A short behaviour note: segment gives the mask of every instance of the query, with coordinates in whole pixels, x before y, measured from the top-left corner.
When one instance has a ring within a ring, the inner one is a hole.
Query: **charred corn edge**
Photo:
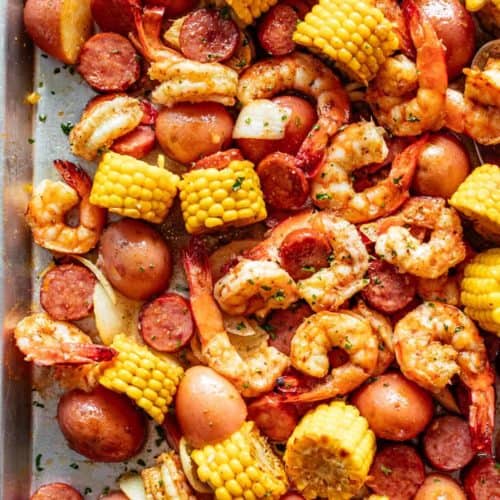
[[[106,152],[99,164],[94,179],[90,199],[92,204],[107,208],[112,212],[127,217],[142,219],[154,223],[162,222],[172,205],[177,193],[177,187],[180,177],[159,166],[154,166],[133,157],[112,152]]]
[[[335,61],[340,70],[344,71],[350,78],[365,84],[375,76],[380,66],[399,46],[399,41],[390,21],[385,18],[381,10],[374,6],[370,0],[320,0],[297,26],[293,38],[296,43],[311,48],[317,49]]]
[[[111,345],[118,353],[117,357],[105,367],[102,374],[99,378],[99,383],[107,388],[116,392],[123,393],[129,397],[158,423],[162,423],[184,372],[182,368],[173,360],[137,343],[124,335],[115,336]]]
[[[197,467],[197,474],[201,481],[206,482],[214,491],[214,497],[218,500],[244,499],[251,500],[264,497],[269,498],[278,498],[286,491],[288,486],[286,476],[282,464],[274,455],[268,443],[260,434],[253,422],[245,422],[241,428],[224,441],[215,445],[208,445],[192,452],[191,456]]]
[[[216,229],[220,229],[231,226],[241,226],[251,224],[267,218],[267,212],[258,176],[251,162],[245,161],[232,161],[227,168],[219,170],[215,168],[197,169],[184,174],[179,184],[181,207],[186,229],[190,234],[197,234]]]
[[[359,491],[366,479],[375,453],[376,445],[375,435],[369,428],[366,419],[360,415],[358,409],[341,401],[334,401],[329,405],[323,404],[308,413],[295,429],[287,444],[284,458],[286,470],[290,479],[307,498],[323,497],[334,498],[350,498]]]
[[[236,15],[245,25],[249,25],[279,1],[277,0],[226,0],[226,3],[232,8]]]

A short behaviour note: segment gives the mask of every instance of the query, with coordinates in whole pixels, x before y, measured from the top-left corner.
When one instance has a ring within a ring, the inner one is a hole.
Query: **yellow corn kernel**
[[[481,234],[492,241],[500,241],[500,167],[492,164],[484,164],[473,171],[458,188],[449,201],[450,204],[469,218],[473,220],[475,229]]]
[[[248,25],[250,24],[277,3],[278,0],[226,0],[226,3],[231,6],[237,17],[241,20],[243,24]]]
[[[465,307],[465,312],[473,319],[485,330],[495,333],[500,337],[500,248],[494,248],[481,253],[474,257],[470,263],[465,267],[464,274],[464,278],[461,284],[461,300]]]
[[[107,151],[102,158],[95,175],[90,198],[92,204],[107,208],[114,213],[133,218],[143,219],[153,223],[158,223],[162,222],[171,206],[177,193],[178,176],[163,168],[163,158],[159,158],[160,166],[154,166],[129,156]]]
[[[124,335],[116,335],[111,346],[118,352],[117,356],[110,364],[106,364],[99,381],[102,385],[113,391],[123,393],[135,401],[138,406],[142,408],[158,423],[162,423],[181,379],[183,375],[183,370],[172,358],[153,351],[147,347],[139,345],[133,340]],[[157,383],[150,384],[154,379]]]
[[[225,229],[230,226],[243,226],[263,220],[267,217],[266,207],[260,187],[259,179],[251,162],[247,161],[233,161],[226,167],[219,170],[215,168],[196,169],[184,174],[179,184],[180,196],[182,203],[181,207],[187,231],[192,234],[198,234],[215,230]]]
[[[375,6],[373,0],[320,0],[297,26],[293,38],[296,43],[316,50],[334,60],[339,68],[351,78],[365,84],[375,76],[384,60],[392,54],[398,47],[399,41],[390,21],[384,17],[382,11]]]
[[[466,9],[471,12],[475,12],[483,8],[488,2],[488,0],[466,0],[465,3]]]
[[[348,405],[341,401],[334,401],[329,405],[323,404],[306,414],[288,440],[284,457],[286,471],[290,479],[301,492],[306,499],[321,497],[337,500],[349,499],[358,492],[366,480],[375,452],[376,442],[374,433],[369,429],[366,419],[360,415],[356,407]]]
[[[36,104],[40,101],[41,97],[41,96],[38,92],[34,91],[27,95],[26,94],[25,101],[26,103],[31,105],[35,105]]]
[[[272,452],[267,442],[260,434],[253,422],[245,422],[241,428],[224,441],[214,446],[207,446],[192,452],[191,456],[197,467],[197,475],[213,489],[216,500],[249,499],[267,497],[265,498],[278,499],[287,489],[287,479],[282,465],[278,458]]]

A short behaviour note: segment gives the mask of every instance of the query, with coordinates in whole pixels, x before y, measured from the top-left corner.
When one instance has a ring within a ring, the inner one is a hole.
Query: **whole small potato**
[[[413,438],[423,431],[432,418],[434,409],[432,398],[426,391],[399,373],[388,373],[378,377],[372,382],[360,388],[352,398],[352,402],[359,410],[362,416],[366,418],[370,427],[377,437],[396,441],[405,441]]]
[[[227,148],[231,144],[234,120],[224,106],[218,103],[207,102],[205,103],[179,103],[170,108],[163,108],[158,115],[156,122],[156,137],[163,151],[170,157],[184,164],[196,161],[203,157]]]
[[[466,500],[466,496],[464,491],[455,480],[450,477],[443,474],[436,474],[434,473],[427,476],[424,482],[415,495],[414,500]]]
[[[144,300],[163,291],[168,287],[172,270],[171,254],[168,246],[162,235],[146,223],[130,219],[123,219],[118,222],[110,225],[104,232],[101,238],[98,262],[104,273],[114,287],[126,297],[137,300]]]
[[[449,199],[459,186],[463,182],[470,172],[471,168],[469,156],[465,148],[459,141],[449,134],[440,133],[432,135],[428,143],[423,149],[419,157],[416,171],[413,183],[413,188],[416,194],[420,195],[440,197]]]
[[[115,393],[102,387],[98,388],[89,393],[79,390],[73,390],[63,395],[59,401],[57,417],[60,428],[70,447],[77,452],[92,460],[100,462],[121,462],[129,459],[138,453],[143,446],[146,436],[146,422],[144,416],[126,396]]]

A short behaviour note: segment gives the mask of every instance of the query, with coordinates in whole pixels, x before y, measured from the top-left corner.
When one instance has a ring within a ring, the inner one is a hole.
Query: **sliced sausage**
[[[141,125],[155,125],[155,123],[159,113],[157,109],[153,106],[151,102],[143,99],[139,102],[143,111],[143,116],[141,120]]]
[[[280,246],[279,253],[282,267],[296,280],[308,278],[320,269],[329,266],[329,261],[332,249],[328,240],[325,236],[313,230],[304,228],[293,231],[287,235]]]
[[[444,416],[436,419],[432,422],[426,431],[423,440],[424,451],[425,455],[434,468],[443,471],[452,471],[460,469],[469,463],[475,455],[471,443],[471,438],[468,423],[463,419],[456,416]]]
[[[142,158],[152,151],[155,145],[156,139],[155,131],[150,126],[144,125],[138,125],[135,129],[114,141],[110,149],[120,154],[131,156],[138,159]]]
[[[139,329],[144,340],[149,346],[158,351],[163,352],[173,352],[177,351],[187,343],[192,337],[194,330],[194,324],[189,304],[185,298],[177,294],[171,293],[167,293],[144,305],[140,311],[139,320]]]
[[[380,495],[385,495],[392,500],[411,500],[425,480],[424,464],[416,451],[412,447],[404,445],[389,445],[377,453],[371,467],[367,484],[374,492]]]
[[[67,484],[59,482],[55,482],[41,486],[31,497],[31,500],[83,500],[82,495],[75,489],[71,486]]]
[[[371,307],[383,313],[392,314],[408,305],[414,299],[416,292],[416,281],[414,277],[408,274],[397,273],[396,267],[382,260],[374,260],[370,262],[367,274],[369,281],[368,285],[362,290],[362,296]]]
[[[426,478],[423,484],[418,491],[413,500],[467,500],[464,492],[457,482],[450,477],[442,474],[429,474]]]
[[[202,8],[190,13],[185,19],[181,27],[179,40],[181,51],[187,58],[201,62],[211,62],[224,61],[231,58],[237,49],[240,39],[240,31],[234,21],[228,17],[222,15],[220,11],[211,9]]]
[[[287,440],[290,436],[298,423],[298,415],[294,406],[289,404],[284,404],[281,396],[277,394],[267,394],[253,401],[248,407],[248,418],[256,423],[257,426],[270,440],[282,442]]]
[[[195,163],[191,169],[192,170],[210,168],[215,168],[219,170],[225,168],[233,161],[243,161],[244,159],[239,149],[232,148],[227,150],[214,153],[199,160]]]
[[[261,188],[263,192],[266,203],[275,208],[287,210],[294,210],[302,207],[308,198],[309,192],[309,185],[304,172],[295,165],[296,162],[294,157],[285,153],[279,152],[275,152],[265,157],[259,164],[256,171],[260,179]]]
[[[141,0],[91,0],[91,11],[93,19],[103,32],[114,32],[126,36],[135,29],[134,16],[134,9],[142,9]]]
[[[290,5],[282,4],[277,4],[266,13],[259,25],[257,33],[259,41],[263,49],[269,54],[275,56],[281,56],[289,54],[295,49],[295,43],[293,40],[293,34],[299,19],[297,12]]]
[[[496,500],[500,499],[500,471],[497,467],[493,459],[485,457],[478,460],[467,472],[463,480],[463,486],[469,500]]]
[[[289,308],[285,310],[275,310],[266,322],[266,328],[269,332],[270,337],[269,344],[288,356],[290,355],[290,346],[292,338],[297,329],[306,317],[310,316],[313,312],[307,303],[298,303],[293,305]]]
[[[103,32],[95,35],[85,42],[80,53],[77,70],[89,85],[98,92],[120,92],[124,91],[137,81],[140,75],[140,66],[135,49],[128,39],[116,33]]]
[[[64,321],[71,321],[81,319],[90,315],[93,308],[93,295],[96,279],[94,275],[85,267],[71,263],[55,266],[44,275],[41,285],[40,292],[40,303],[44,310],[54,319]]]
[[[300,19],[304,19],[306,14],[311,10],[313,3],[302,0],[285,0],[281,3],[286,5],[291,6],[297,14]]]

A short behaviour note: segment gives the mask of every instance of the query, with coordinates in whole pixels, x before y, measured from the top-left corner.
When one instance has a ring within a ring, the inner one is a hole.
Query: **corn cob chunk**
[[[142,219],[155,223],[160,223],[166,216],[176,196],[179,177],[161,166],[154,166],[129,156],[108,151],[102,158],[95,175],[90,198],[92,204],[107,208],[112,212],[128,217]],[[160,164],[163,161],[160,155]]]
[[[325,497],[333,500],[350,498],[358,492],[366,480],[375,452],[376,443],[374,433],[369,429],[366,419],[361,416],[356,408],[341,401],[335,401],[328,405],[321,405],[308,413],[295,429],[287,444],[284,458],[286,470],[289,478],[307,499],[313,499],[317,497]]]
[[[111,346],[118,351],[118,355],[113,362],[105,366],[99,381],[102,385],[115,392],[124,393],[136,402],[138,406],[142,408],[158,423],[162,423],[167,412],[183,373],[183,369],[171,358],[155,352],[145,346],[141,346],[131,339],[124,335],[116,335]]]
[[[298,24],[293,38],[296,43],[319,51],[335,61],[340,70],[344,71],[350,78],[365,84],[375,76],[383,62],[398,48],[399,42],[396,34],[393,30],[391,22],[385,18],[381,10],[377,8],[372,0],[320,0],[305,17],[304,21]]]
[[[281,463],[273,453],[267,442],[260,434],[253,422],[245,422],[241,428],[224,441],[213,446],[209,445],[192,452],[191,456],[197,467],[197,474],[200,480],[209,484],[214,491],[215,499],[220,500],[253,500],[264,497],[269,498],[279,498],[287,489],[287,479]]]
[[[277,3],[278,0],[226,0],[227,4],[232,7],[237,17],[246,25],[250,24]]]
[[[181,207],[187,231],[192,234],[197,234],[214,230],[219,230],[231,226],[243,226],[257,222],[266,218],[267,214],[258,176],[255,171],[252,163],[247,161],[232,161],[228,166],[220,170],[216,168],[196,169],[184,174],[179,184]]]
[[[196,496],[189,485],[182,469],[179,457],[172,451],[170,452],[161,454],[157,459],[157,466],[146,468],[141,473],[146,493],[151,500],[195,500]]]
[[[500,248],[494,248],[477,255],[465,268],[464,275],[461,285],[462,292],[461,297],[462,302],[465,306],[465,313],[478,322],[481,327],[485,330],[495,333],[500,337]]]
[[[467,10],[471,12],[475,12],[481,9],[487,4],[489,0],[465,0],[465,5]]]
[[[473,171],[458,188],[449,201],[451,205],[474,221],[474,225],[477,231],[486,237],[495,241],[500,239],[500,167],[492,164],[484,164]]]

